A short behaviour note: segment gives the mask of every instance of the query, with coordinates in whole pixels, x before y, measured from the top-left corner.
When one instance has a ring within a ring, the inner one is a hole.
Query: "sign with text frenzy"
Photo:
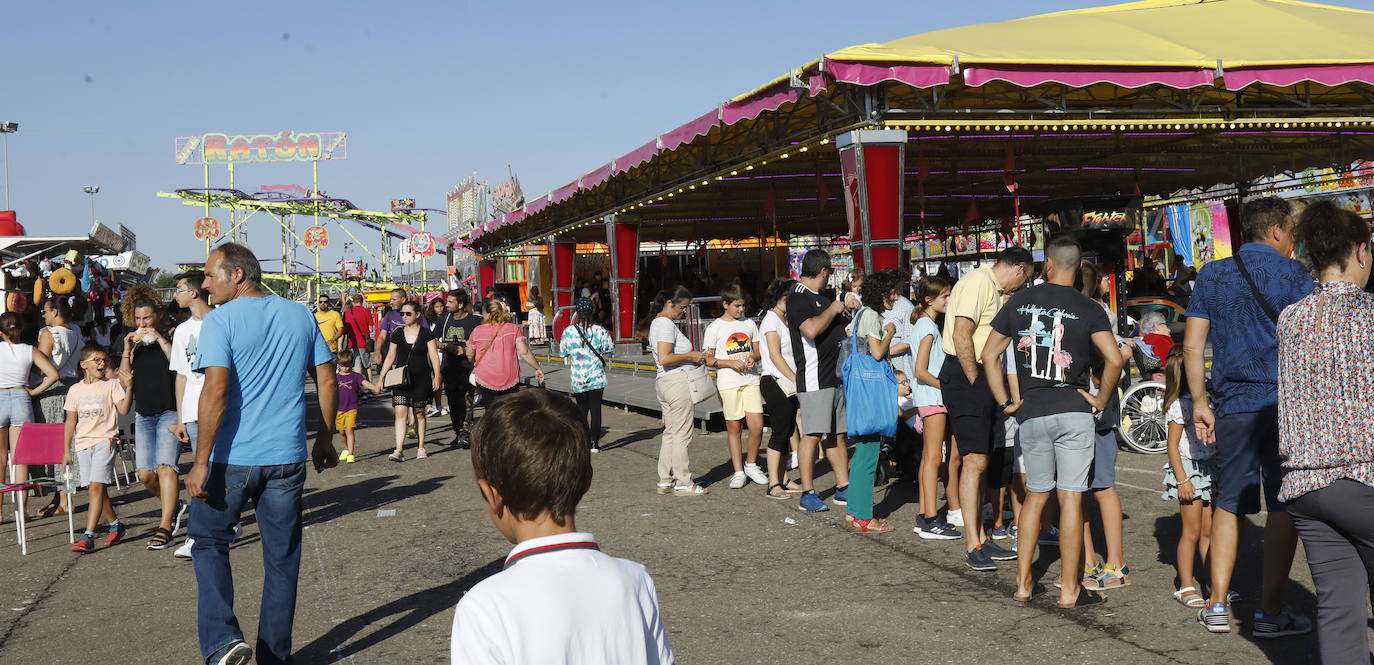
[[[212,164],[253,163],[340,160],[347,158],[347,138],[345,132],[325,132],[303,133],[285,130],[272,134],[238,135],[212,133],[191,137],[176,137],[174,158],[177,164]]]

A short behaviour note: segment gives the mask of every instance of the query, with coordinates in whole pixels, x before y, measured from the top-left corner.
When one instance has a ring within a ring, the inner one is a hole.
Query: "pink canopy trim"
[[[721,119],[724,124],[731,125],[741,120],[752,119],[765,112],[772,111],[789,102],[795,101],[800,98],[800,90],[789,88],[785,82],[774,88],[770,91],[756,96],[745,101],[724,103],[721,112]]]
[[[524,206],[504,215],[498,224],[502,226],[518,222],[525,218],[527,214],[527,206]]]
[[[1226,88],[1230,90],[1240,90],[1254,83],[1259,83],[1277,86],[1290,86],[1305,81],[1309,81],[1328,86],[1336,86],[1352,82],[1374,83],[1374,63],[1357,63],[1353,64],[1308,65],[1301,66],[1224,69],[1224,80]]]
[[[612,167],[612,175],[625,172],[646,162],[658,151],[658,139],[656,138],[634,150],[613,162]]]
[[[525,214],[531,215],[535,214],[547,206],[549,203],[548,195],[543,195],[527,203],[524,207]]]
[[[612,170],[612,164],[609,163],[582,176],[580,189],[587,190],[594,188],[604,182],[611,176]]]
[[[558,203],[569,199],[580,187],[580,181],[575,181],[557,189],[549,194],[549,203]]]
[[[963,69],[964,83],[972,87],[977,87],[993,80],[1002,80],[1025,88],[1052,82],[1078,88],[1100,83],[1108,83],[1128,88],[1135,88],[1156,84],[1160,84],[1179,89],[1213,85],[1215,69],[1163,69],[1094,67],[998,65],[1000,66],[970,66]]]
[[[682,145],[690,142],[698,136],[704,136],[719,123],[719,111],[713,110],[679,127],[661,135],[662,147],[663,151],[671,151]]]
[[[830,72],[838,81],[867,86],[890,80],[901,82],[914,87],[925,88],[948,83],[950,76],[950,67],[946,65],[926,64],[913,65],[858,63],[839,62],[827,58],[825,61],[826,71]]]
[[[822,74],[818,72],[809,77],[808,83],[809,85],[809,94],[814,97],[824,91],[827,86],[826,77]]]

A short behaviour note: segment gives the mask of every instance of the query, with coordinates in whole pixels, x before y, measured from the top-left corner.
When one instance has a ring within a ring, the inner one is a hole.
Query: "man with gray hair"
[[[192,560],[197,580],[199,642],[207,665],[243,665],[253,658],[254,649],[245,642],[233,610],[234,591],[228,549],[241,512],[248,500],[253,502],[262,546],[264,575],[257,643],[258,663],[290,663],[292,630],[301,553],[303,492],[308,456],[318,472],[339,463],[332,441],[338,400],[333,356],[310,311],[299,304],[261,291],[261,267],[250,249],[230,242],[215,249],[207,260],[204,285],[219,306],[205,315],[193,369],[205,375],[198,411],[198,441],[194,464],[184,481],[193,502],[189,537],[194,539]],[[305,375],[315,378],[320,415],[313,452],[307,456]]]

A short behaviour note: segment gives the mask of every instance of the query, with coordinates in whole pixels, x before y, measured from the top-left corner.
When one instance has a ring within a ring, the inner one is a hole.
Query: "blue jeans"
[[[18,428],[24,423],[33,421],[32,399],[25,389],[2,389],[0,393],[0,427],[11,427]]]
[[[234,590],[229,555],[234,528],[247,501],[254,501],[262,548],[264,573],[256,647],[258,665],[291,663],[293,623],[301,554],[303,488],[306,475],[306,462],[270,466],[246,466],[212,463],[204,487],[209,498],[192,502],[188,536],[194,539],[192,561],[198,585],[198,634],[203,657],[207,663],[218,659],[231,644],[244,639],[233,609]]]
[[[137,470],[155,471],[160,466],[167,466],[176,471],[180,450],[180,442],[169,429],[177,423],[177,413],[174,409],[149,416],[137,415],[134,423],[135,441],[135,461]]]

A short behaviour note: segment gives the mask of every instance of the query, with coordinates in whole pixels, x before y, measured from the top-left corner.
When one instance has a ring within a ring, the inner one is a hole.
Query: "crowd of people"
[[[1374,528],[1362,509],[1374,500],[1374,449],[1367,435],[1373,401],[1374,298],[1364,291],[1374,258],[1364,220],[1331,204],[1311,204],[1296,221],[1287,202],[1271,198],[1248,201],[1241,212],[1245,245],[1187,278],[1187,325],[1179,344],[1159,319],[1144,317],[1124,336],[1105,298],[1107,273],[1085,260],[1070,233],[1048,239],[1041,272],[1029,251],[1014,246],[956,280],[930,275],[914,281],[892,268],[856,275],[838,292],[832,289],[833,263],[824,249],[805,253],[797,280],[774,280],[757,308],[739,283],[720,287],[721,312],[696,347],[678,324],[695,296],[683,286],[658,294],[647,329],[663,423],[656,492],[684,497],[708,496],[690,470],[695,405],[718,396],[726,425],[731,490],[751,484],[810,513],[843,506],[848,529],[877,535],[897,529],[874,505],[875,487],[893,476],[911,484],[918,510],[912,530],[921,540],[963,541],[963,562],[977,572],[1016,561],[1015,601],[1025,603],[1041,591],[1031,568],[1039,545],[1060,550],[1059,607],[1104,603],[1102,592],[1131,585],[1115,478],[1119,392],[1129,361],[1163,378],[1168,453],[1160,489],[1182,517],[1174,596],[1208,632],[1230,632],[1241,518],[1265,510],[1261,595],[1251,623],[1256,639],[1305,634],[1314,622],[1284,608],[1283,593],[1300,537],[1318,590],[1318,644],[1327,663],[1368,658],[1365,601],[1369,542]],[[394,461],[404,461],[409,429],[417,440],[415,459],[427,458],[427,430],[437,395],[446,393],[455,446],[468,447],[491,518],[515,546],[504,573],[469,593],[454,619],[453,657],[481,648],[544,654],[546,644],[495,644],[490,623],[529,603],[516,597],[532,587],[566,605],[588,584],[623,585],[629,609],[603,593],[604,611],[582,614],[578,630],[607,631],[607,618],[645,612],[642,635],[609,634],[594,648],[670,662],[652,584],[640,565],[565,550],[597,550],[594,538],[572,527],[576,504],[590,483],[589,454],[601,451],[600,409],[613,344],[590,293],[575,300],[576,316],[557,341],[569,368],[571,400],[543,391],[519,392],[522,362],[543,382],[543,371],[508,302],[455,289],[425,305],[398,288],[378,317],[357,297],[339,306],[322,296],[315,312],[261,291],[258,260],[242,245],[218,246],[203,272],[185,273],[177,281],[175,314],[146,286],[126,292],[109,348],[74,326],[70,302],[49,300],[40,326],[9,312],[0,317],[0,444],[6,447],[25,421],[65,422],[71,463],[90,496],[86,528],[73,550],[93,552],[103,517],[106,547],[119,543],[126,531],[107,496],[118,451],[119,416],[132,411],[137,477],[161,507],[147,549],[169,548],[189,516],[182,556],[191,557],[198,580],[200,640],[206,663],[243,663],[252,652],[233,616],[228,554],[246,505],[256,510],[266,568],[257,651],[261,662],[287,662],[300,551],[301,499],[307,460],[318,470],[356,460],[357,411],[367,392],[389,392],[394,412]],[[574,583],[542,566],[510,566],[532,553],[557,553],[536,560],[603,571]],[[313,448],[307,449],[305,377],[316,382],[320,415]],[[183,480],[177,476],[181,442],[190,443],[195,459]],[[834,487],[817,491],[825,461]],[[72,510],[56,498],[40,514]],[[469,397],[486,412],[471,419]]]

